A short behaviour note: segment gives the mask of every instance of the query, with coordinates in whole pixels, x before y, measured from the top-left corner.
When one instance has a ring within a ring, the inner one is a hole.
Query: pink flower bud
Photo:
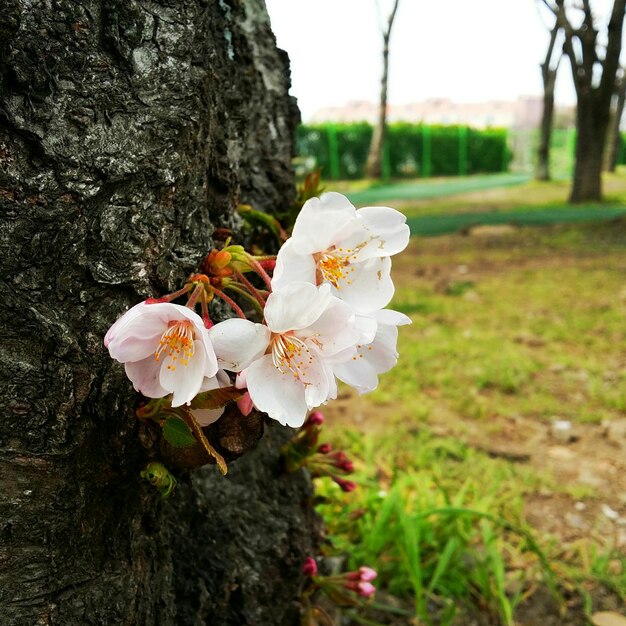
[[[352,481],[347,480],[334,476],[333,475],[333,480],[337,483],[344,492],[348,493],[353,491],[357,488],[357,484]]]
[[[375,593],[376,589],[370,582],[359,582],[357,586],[358,590],[358,594],[363,597],[367,598],[371,596]]]
[[[247,416],[252,411],[253,407],[253,403],[249,392],[247,392],[237,400],[237,405],[242,415]]]
[[[332,451],[332,444],[328,443],[324,443],[319,445],[317,451],[322,454],[327,454]]]
[[[317,566],[316,562],[314,558],[309,556],[307,557],[301,571],[308,577],[316,576],[318,569],[317,571]]]
[[[364,582],[369,582],[377,578],[377,572],[372,568],[365,566],[359,567],[360,580]]]
[[[344,461],[336,466],[341,469],[347,473],[351,473],[354,471],[354,467],[352,461],[348,460]]]
[[[308,419],[307,421],[307,425],[320,425],[324,423],[324,414],[319,411],[314,411],[314,412],[310,414]]]

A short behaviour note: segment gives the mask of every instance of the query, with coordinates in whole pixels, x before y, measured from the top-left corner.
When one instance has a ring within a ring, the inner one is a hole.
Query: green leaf
[[[188,425],[178,417],[168,416],[163,426],[163,435],[169,444],[176,448],[187,447],[193,445],[197,442]]]

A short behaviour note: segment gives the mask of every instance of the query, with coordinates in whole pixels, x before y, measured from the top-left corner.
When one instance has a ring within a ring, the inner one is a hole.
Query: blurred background
[[[407,252],[394,259],[395,298],[391,306],[411,316],[413,325],[400,328],[398,365],[371,395],[359,396],[345,388],[326,412],[329,441],[354,453],[358,490],[344,495],[332,484],[319,485],[320,509],[329,531],[328,555],[347,555],[352,567],[366,563],[380,570],[380,591],[368,610],[344,614],[345,624],[585,624],[624,626],[626,594],[626,173],[622,115],[624,103],[623,1],[449,0],[428,3],[411,0],[266,0],[273,30],[291,59],[293,91],[302,113],[296,164],[299,180],[320,169],[324,187],[345,193],[356,206],[388,205],[405,212],[413,235]]]

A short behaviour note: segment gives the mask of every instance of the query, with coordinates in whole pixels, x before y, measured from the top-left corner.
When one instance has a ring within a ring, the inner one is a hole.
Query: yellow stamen
[[[174,372],[178,361],[182,366],[187,366],[194,353],[194,333],[193,324],[189,321],[185,320],[183,321],[173,321],[169,323],[169,327],[163,334],[159,342],[159,346],[155,352],[155,360],[159,361],[163,358],[169,358],[170,362],[166,368]]]
[[[286,374],[287,370],[291,372],[295,380],[302,380],[306,375],[307,370],[314,360],[310,350],[303,340],[289,333],[277,334],[272,335],[270,346],[273,364],[282,374]]]

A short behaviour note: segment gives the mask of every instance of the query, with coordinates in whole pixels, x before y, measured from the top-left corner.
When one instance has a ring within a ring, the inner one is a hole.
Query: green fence
[[[464,126],[432,126],[403,123],[395,123],[388,126],[388,137],[383,156],[383,172],[385,178],[409,178],[435,176],[448,176],[507,171],[512,156],[507,144],[507,131],[503,129],[478,130]],[[366,123],[337,124],[328,123],[320,125],[304,125],[299,127],[297,137],[298,153],[303,159],[312,160],[314,167],[321,167],[324,178],[330,180],[363,178],[365,173],[365,165],[372,135],[372,127]]]
[[[553,179],[569,179],[573,174],[575,155],[576,133],[574,128],[564,129],[557,128],[553,130],[551,137],[550,156],[550,174]],[[508,136],[509,144],[513,157],[510,167],[513,171],[526,172],[530,174],[534,173],[540,136],[539,129],[519,129],[510,131]],[[618,152],[618,165],[626,164],[626,135],[622,135],[622,139]]]

